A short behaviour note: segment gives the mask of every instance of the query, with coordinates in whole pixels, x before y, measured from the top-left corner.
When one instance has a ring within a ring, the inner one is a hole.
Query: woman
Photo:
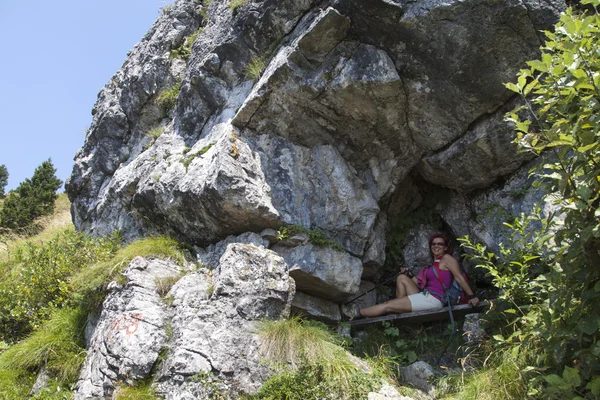
[[[389,313],[402,313],[443,308],[440,294],[444,292],[442,284],[433,272],[434,268],[427,268],[419,273],[420,280],[405,269],[401,272],[396,281],[396,298],[380,304],[357,310],[357,316],[368,317],[374,317]],[[446,287],[450,286],[453,277],[462,288],[469,296],[469,303],[474,306],[479,305],[479,300],[461,273],[459,265],[456,259],[450,255],[452,246],[446,236],[438,233],[433,235],[429,239],[429,249],[435,263],[439,263],[440,273]]]

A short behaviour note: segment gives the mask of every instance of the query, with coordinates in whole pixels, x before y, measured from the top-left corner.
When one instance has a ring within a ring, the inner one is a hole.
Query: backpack
[[[448,305],[450,299],[451,305],[468,304],[469,300],[468,295],[464,292],[462,288],[456,281],[452,276],[452,282],[449,288],[446,284],[441,277],[441,274],[439,268],[439,259],[434,261],[433,271],[435,276],[441,283],[446,292],[444,296],[442,296],[442,303],[444,306]],[[461,268],[461,273],[466,282],[468,283],[468,277],[465,272]]]

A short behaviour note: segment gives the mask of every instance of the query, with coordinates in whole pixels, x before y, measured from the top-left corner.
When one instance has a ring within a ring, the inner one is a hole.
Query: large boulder
[[[334,301],[340,301],[348,296],[356,293],[359,289],[363,268],[360,260],[343,251],[326,246],[316,246],[309,244],[292,248],[277,245],[272,248],[284,258],[289,267],[290,276],[294,278],[299,291]]]
[[[76,390],[76,399],[106,398],[110,396],[121,382],[129,384],[148,378],[154,373],[158,382],[158,393],[166,399],[194,398],[211,398],[212,394],[197,377],[212,373],[215,380],[219,380],[224,391],[254,392],[268,375],[268,368],[260,361],[258,351],[258,338],[254,332],[257,321],[266,318],[280,318],[289,316],[295,287],[287,272],[287,266],[281,257],[269,250],[251,244],[231,243],[222,255],[217,270],[201,269],[183,276],[181,268],[172,262],[135,258],[123,273],[128,280],[125,285],[111,284],[111,292],[105,301],[88,350],[88,354]],[[160,290],[165,281],[171,282],[169,286]]]
[[[166,333],[168,314],[168,307],[162,300],[158,288],[161,281],[175,278],[181,274],[182,270],[177,264],[159,260],[148,260],[138,257],[132,261],[123,274],[128,282],[121,286],[115,282],[110,285],[111,291],[103,304],[103,308],[88,348],[88,353],[79,379],[76,386],[76,399],[104,398],[112,394],[119,381],[132,382],[148,377],[160,353],[167,345],[168,337]]]

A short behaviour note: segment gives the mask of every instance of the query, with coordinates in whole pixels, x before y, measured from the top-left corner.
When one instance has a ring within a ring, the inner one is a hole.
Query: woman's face
[[[446,251],[447,247],[445,242],[443,238],[437,238],[433,239],[431,246],[431,251],[435,258],[437,258],[443,255]]]

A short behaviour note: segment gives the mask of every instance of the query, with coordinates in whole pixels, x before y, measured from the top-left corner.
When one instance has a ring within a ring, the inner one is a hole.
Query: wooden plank
[[[430,310],[398,314],[390,314],[383,316],[368,318],[361,318],[350,321],[350,326],[355,327],[376,323],[383,321],[390,321],[396,323],[406,324],[427,322],[440,320],[449,319],[448,307],[436,310]],[[477,313],[483,310],[490,305],[490,302],[484,301],[485,302],[480,302],[478,306],[474,307],[469,304],[465,304],[451,307],[455,318],[472,313]]]

